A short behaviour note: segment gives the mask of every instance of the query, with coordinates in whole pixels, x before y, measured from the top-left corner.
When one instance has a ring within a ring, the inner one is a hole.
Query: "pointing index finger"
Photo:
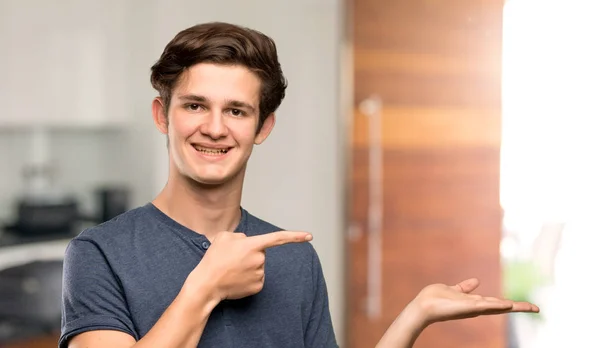
[[[278,231],[260,235],[248,237],[251,242],[252,247],[260,250],[264,250],[271,247],[292,243],[303,243],[312,240],[312,236],[310,233],[298,231]]]

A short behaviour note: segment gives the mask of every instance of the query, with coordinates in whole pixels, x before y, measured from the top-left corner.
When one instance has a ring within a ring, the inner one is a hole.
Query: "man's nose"
[[[203,123],[200,127],[200,132],[205,135],[210,137],[215,140],[228,136],[228,129],[226,125],[224,117],[220,111],[221,110],[216,110],[207,115]]]

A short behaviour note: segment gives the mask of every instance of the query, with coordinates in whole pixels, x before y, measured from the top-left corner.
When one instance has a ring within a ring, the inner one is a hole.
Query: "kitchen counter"
[[[6,270],[35,262],[62,261],[68,244],[75,235],[66,233],[52,235],[29,237],[21,237],[8,232],[0,233],[0,270]],[[56,347],[58,339],[56,334],[52,335],[47,332],[47,328],[36,327],[18,322],[12,322],[8,313],[8,317],[0,319],[0,347]],[[11,289],[16,287],[13,285],[1,283],[3,296],[22,296],[17,293],[11,293]],[[23,292],[23,297],[31,294]],[[55,327],[60,327],[58,320]]]
[[[48,235],[34,236],[19,236],[14,234],[10,232],[2,232],[0,229],[0,253],[4,247],[8,247],[27,244],[49,242],[66,239],[71,239],[76,236],[76,234],[70,233],[52,234]]]
[[[70,241],[75,235],[65,233],[65,234],[45,236],[27,237],[20,237],[7,233],[2,233],[0,236],[0,269],[3,269],[18,265],[35,261],[55,260],[59,260],[63,258],[67,246]]]

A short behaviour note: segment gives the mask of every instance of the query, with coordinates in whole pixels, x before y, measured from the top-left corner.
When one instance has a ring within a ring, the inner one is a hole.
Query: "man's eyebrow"
[[[226,100],[226,104],[236,108],[244,108],[248,110],[253,113],[256,112],[256,108],[250,104],[242,101],[234,100]]]
[[[189,101],[193,102],[206,103],[208,100],[209,99],[203,96],[191,94],[185,94],[187,95],[183,95],[177,96],[177,98],[183,101]]]

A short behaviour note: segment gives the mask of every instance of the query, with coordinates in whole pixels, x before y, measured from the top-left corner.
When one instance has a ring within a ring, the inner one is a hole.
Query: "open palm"
[[[482,315],[486,315],[501,314],[513,312],[539,312],[539,308],[531,303],[525,302],[516,302],[511,300],[480,296],[472,293],[479,285],[479,280],[473,278],[461,282],[453,286],[449,286],[444,284],[433,284],[426,287],[422,290],[414,300],[422,310],[428,324],[436,322],[476,317]]]

